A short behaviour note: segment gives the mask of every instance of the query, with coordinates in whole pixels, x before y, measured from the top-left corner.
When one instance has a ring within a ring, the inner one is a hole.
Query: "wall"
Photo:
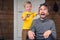
[[[50,7],[51,11],[50,9],[50,16],[49,17],[53,19],[55,21],[57,34],[57,39],[55,40],[60,40],[60,0],[50,0],[46,0],[46,2]],[[55,2],[56,1],[57,4],[59,8],[58,7],[58,12],[55,12],[53,9]]]
[[[0,40],[4,39],[5,40],[13,40],[13,14],[14,16],[13,11],[13,0],[0,0]]]

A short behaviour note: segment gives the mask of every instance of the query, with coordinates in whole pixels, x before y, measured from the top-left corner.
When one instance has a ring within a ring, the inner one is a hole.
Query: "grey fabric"
[[[55,39],[56,37],[56,33],[55,24],[53,20],[49,19],[45,18],[47,19],[42,20],[41,21],[39,17],[38,19],[35,19],[32,24],[31,29],[35,34],[35,38],[38,39],[44,39],[43,34],[45,31],[50,30],[52,31],[51,35],[52,34],[51,36]]]

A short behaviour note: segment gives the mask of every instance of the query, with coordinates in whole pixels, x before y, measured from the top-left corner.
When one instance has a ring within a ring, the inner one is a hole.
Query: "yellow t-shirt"
[[[28,17],[24,20],[24,21],[22,29],[30,29],[30,28],[32,24],[33,19],[36,15],[36,13],[34,12],[23,12],[22,15],[22,17],[24,17],[28,15],[30,16]]]

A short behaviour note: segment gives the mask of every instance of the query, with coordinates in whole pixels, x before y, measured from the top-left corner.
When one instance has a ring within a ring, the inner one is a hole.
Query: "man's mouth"
[[[42,14],[40,15],[44,15],[46,14]]]
[[[44,11],[43,13],[42,11],[41,15],[45,15]]]

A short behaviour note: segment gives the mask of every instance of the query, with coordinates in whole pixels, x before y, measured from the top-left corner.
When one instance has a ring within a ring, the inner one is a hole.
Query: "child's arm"
[[[35,17],[39,14],[35,12],[34,14],[33,12],[33,17]]]
[[[22,17],[23,20],[26,20],[26,17]]]
[[[23,14],[22,17],[23,20],[27,20],[30,15],[28,14]]]

